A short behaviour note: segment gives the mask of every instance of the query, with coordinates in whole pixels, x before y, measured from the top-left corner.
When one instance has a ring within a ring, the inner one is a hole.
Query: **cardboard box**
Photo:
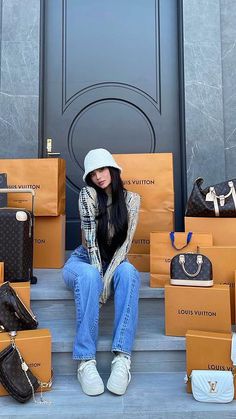
[[[38,158],[36,159],[1,159],[0,162],[1,171],[4,171],[7,175],[8,187],[13,189],[20,188],[27,188],[34,189],[35,193],[35,202],[34,215],[39,216],[56,216],[65,213],[65,195],[66,173],[65,160],[58,158]],[[32,200],[30,194],[10,193],[8,196],[8,206],[10,207],[25,208],[31,210],[32,208]]]
[[[236,246],[236,218],[223,218],[217,217],[213,218],[207,217],[185,217],[185,231],[189,231],[207,233],[212,233],[213,237],[213,244],[219,246]]]
[[[11,282],[10,285],[15,291],[22,301],[27,308],[30,309],[30,282],[17,282],[15,283]]]
[[[30,282],[18,282],[16,283],[10,283],[10,285],[15,291],[21,299],[26,306],[26,307],[30,309]]]
[[[230,289],[231,314],[232,324],[236,323],[235,322],[235,279],[234,274],[236,267],[236,247],[226,246],[199,246],[199,252],[207,256],[211,260],[213,269],[213,278],[214,284],[225,284],[229,285]]]
[[[51,335],[49,329],[38,329],[36,330],[24,331],[18,332],[15,341],[16,344],[19,349],[22,356],[34,375],[42,382],[49,382],[51,375]],[[8,333],[0,333],[0,352],[10,344],[10,338]],[[0,396],[4,396],[8,394],[1,384],[0,387]],[[44,391],[48,391],[48,388],[45,388]]]
[[[35,217],[34,238],[34,253],[33,264],[34,268],[62,268],[64,264],[65,260],[65,215],[61,215],[57,217]]]
[[[199,287],[179,286],[165,285],[165,325],[166,335],[175,336],[185,336],[186,332],[188,329],[220,332],[225,333],[231,332],[230,298],[229,285],[215,285],[212,287]]]
[[[208,370],[227,371],[232,370],[231,351],[231,341],[232,337],[231,333],[223,333],[207,332],[196,330],[188,330],[186,334],[186,363],[187,375],[189,376],[193,370]],[[191,393],[191,382],[189,379],[187,386],[187,391]],[[234,378],[234,387],[236,382]],[[236,397],[236,391],[235,393],[235,399]]]
[[[148,254],[128,254],[128,259],[131,264],[133,264],[136,269],[140,272],[149,272],[150,270],[150,255]]]
[[[3,283],[4,281],[4,262],[0,262],[0,283]]]

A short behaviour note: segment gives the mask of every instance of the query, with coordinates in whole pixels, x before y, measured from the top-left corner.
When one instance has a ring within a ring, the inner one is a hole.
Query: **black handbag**
[[[52,382],[47,383],[43,383],[38,380],[34,375],[24,360],[19,350],[16,345],[14,339],[16,334],[17,333],[13,332],[10,334],[11,338],[11,344],[4,349],[0,353],[0,381],[3,386],[8,393],[16,400],[21,403],[24,403],[32,398],[35,403],[44,404],[50,404],[50,402],[44,400],[42,396],[42,387],[51,387]],[[39,402],[35,398],[35,391],[41,386],[41,397]]]
[[[172,258],[170,266],[170,283],[173,285],[201,286],[206,287],[213,285],[212,272],[212,264],[210,260],[204,255],[197,253],[183,253],[177,255]]]
[[[188,200],[186,208],[186,216],[197,217],[236,217],[236,179],[231,180],[227,181],[202,189],[201,186],[203,182],[203,178],[197,178],[194,183],[193,189]]]
[[[29,400],[38,388],[40,384],[37,379],[32,373],[23,359],[20,353],[14,345],[10,345],[0,353],[0,381],[3,386],[6,390],[13,398],[19,402],[23,403]]]
[[[38,322],[35,315],[26,307],[20,298],[15,291],[10,285],[9,282],[4,282],[0,287],[0,332],[10,331],[27,330],[36,329],[38,325]]]

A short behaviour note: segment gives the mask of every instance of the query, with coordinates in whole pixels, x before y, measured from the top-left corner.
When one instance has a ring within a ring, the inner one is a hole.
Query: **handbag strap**
[[[175,244],[175,232],[173,231],[169,233],[170,238],[172,246],[173,247],[177,250],[181,250],[187,247],[190,242],[192,238],[192,234],[193,234],[192,232],[188,232],[186,242],[186,244],[181,247],[177,248]]]

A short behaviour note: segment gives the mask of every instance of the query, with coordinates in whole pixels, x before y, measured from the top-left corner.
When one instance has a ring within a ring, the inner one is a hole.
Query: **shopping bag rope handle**
[[[181,250],[187,247],[190,242],[192,238],[192,234],[193,234],[192,232],[188,232],[187,237],[186,244],[183,246],[179,248],[177,248],[174,242],[175,242],[175,231],[174,233],[173,231],[169,233],[171,242],[173,247],[177,250]]]

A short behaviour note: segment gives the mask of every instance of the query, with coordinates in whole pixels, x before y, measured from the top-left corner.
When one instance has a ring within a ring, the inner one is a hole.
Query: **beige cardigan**
[[[81,227],[86,246],[89,254],[90,263],[98,269],[104,284],[103,292],[100,299],[100,302],[105,303],[111,294],[111,283],[114,272],[117,266],[126,258],[131,246],[138,220],[138,215],[140,204],[140,196],[136,193],[126,191],[126,202],[128,214],[128,230],[126,239],[120,248],[117,249],[103,277],[101,258],[96,236],[96,229],[97,225],[96,221],[96,217],[98,213],[98,205],[96,189],[86,186],[81,189],[79,200],[79,209],[81,221]]]

